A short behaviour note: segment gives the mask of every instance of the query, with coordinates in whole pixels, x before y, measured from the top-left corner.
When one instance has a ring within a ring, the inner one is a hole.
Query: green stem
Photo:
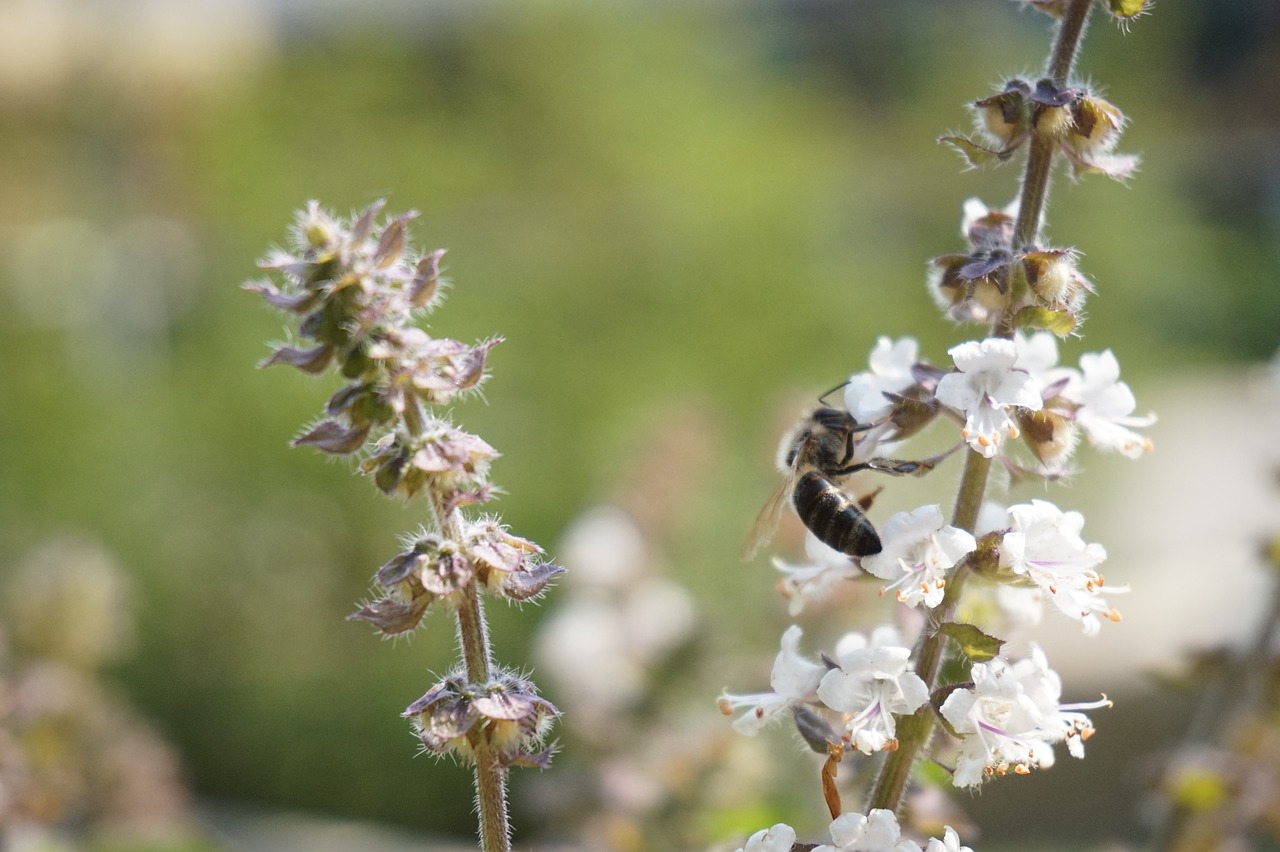
[[[900,719],[897,730],[898,747],[888,754],[870,798],[869,807],[899,810],[910,776],[912,766],[929,741],[937,723],[932,705],[926,704],[911,716]],[[1048,194],[1049,178],[1056,146],[1053,139],[1033,133],[1025,169],[1013,243],[1015,249],[1036,243]],[[1070,0],[1058,26],[1047,72],[1059,87],[1064,86],[1077,52],[1093,0]],[[973,532],[987,486],[992,460],[970,449],[967,456],[952,518],[952,526]],[[918,646],[916,673],[925,681],[931,693],[935,690],[945,650],[945,638],[936,628],[926,631]],[[970,571],[963,563],[949,578],[942,602],[932,611],[930,623],[938,627],[951,621]],[[1011,339],[1014,333],[1013,316],[1002,315],[993,322],[991,335]]]
[[[886,808],[897,812],[907,786],[912,765],[932,735],[935,724],[933,707],[927,703],[914,714],[899,721],[897,732],[898,747],[889,753],[871,795],[870,808]],[[971,449],[967,454],[953,519],[954,526],[972,531],[982,502],[992,461]],[[916,672],[933,691],[935,687],[945,648],[945,635],[935,630],[924,634],[918,646]],[[932,611],[931,624],[941,625],[952,621],[969,569],[962,563],[949,578],[942,602]]]

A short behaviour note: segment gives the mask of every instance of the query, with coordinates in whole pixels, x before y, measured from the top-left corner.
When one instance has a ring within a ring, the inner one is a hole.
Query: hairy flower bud
[[[1078,311],[1082,306],[1085,295],[1092,291],[1092,287],[1076,267],[1077,253],[1072,249],[1045,249],[1023,253],[1021,258],[1028,285],[1045,306],[1057,310]]]
[[[1019,144],[1031,127],[1031,110],[1027,97],[1031,91],[1030,86],[1023,80],[1015,78],[1008,81],[1000,93],[975,101],[973,107],[981,128],[998,144],[1009,150]]]
[[[1081,96],[1081,90],[1071,87],[1059,87],[1051,79],[1040,79],[1028,97],[1035,106],[1033,110],[1033,122],[1036,133],[1041,136],[1060,141],[1074,126],[1074,115],[1071,108]]]
[[[941,308],[957,321],[985,322],[993,313],[1003,310],[1009,299],[1009,269],[1012,258],[1006,249],[978,250],[970,255],[951,254],[937,257],[932,260],[928,283],[929,291]]]
[[[445,253],[444,249],[439,249],[423,257],[417,264],[414,277],[409,288],[409,300],[416,308],[425,308],[432,307],[439,290],[440,282],[440,261]]]
[[[483,519],[472,524],[464,533],[464,550],[475,567],[480,585],[492,593],[514,600],[526,600],[540,594],[553,578],[564,571],[563,567],[533,559],[543,552],[539,546],[528,540],[512,535],[494,519]]]
[[[1070,457],[1078,441],[1078,431],[1072,421],[1063,415],[1047,409],[1035,411],[1020,409],[1016,418],[1024,442],[1041,462],[1048,466],[1052,467]]]
[[[964,202],[961,229],[962,235],[974,249],[1011,248],[1012,244],[1017,206],[1017,201],[1002,210],[988,208],[979,198],[970,198]]]
[[[1111,14],[1124,24],[1149,12],[1155,0],[1107,0],[1106,6]]]
[[[331,246],[337,242],[341,230],[334,218],[321,208],[317,202],[313,200],[308,202],[306,209],[298,216],[297,229],[308,247],[318,249]]]
[[[505,765],[533,765],[543,767],[549,763],[551,750],[537,751],[552,721],[560,713],[556,707],[538,695],[533,683],[512,673],[499,671],[488,683],[468,683],[462,672],[449,675],[407,708],[401,715],[414,721],[415,730],[427,751],[436,755],[453,754],[463,760],[472,760],[477,743],[483,739],[496,751]]]

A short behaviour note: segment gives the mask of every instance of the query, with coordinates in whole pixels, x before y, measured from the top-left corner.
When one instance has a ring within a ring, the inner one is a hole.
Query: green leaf
[[[1041,329],[1050,331],[1060,337],[1065,337],[1073,331],[1077,324],[1077,318],[1069,311],[1057,311],[1042,307],[1028,306],[1019,310],[1015,316],[1014,321],[1015,327],[1022,329]]]
[[[952,622],[942,625],[939,631],[948,638],[956,642],[969,660],[976,663],[989,661],[999,654],[1004,641],[983,632],[976,625]]]

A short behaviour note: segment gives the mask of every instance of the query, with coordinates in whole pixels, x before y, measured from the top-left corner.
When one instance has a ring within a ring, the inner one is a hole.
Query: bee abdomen
[[[793,501],[798,515],[808,528],[822,541],[832,548],[848,555],[857,557],[870,555],[881,552],[881,544],[874,527],[852,499],[818,472],[810,471],[800,477],[795,485]]]

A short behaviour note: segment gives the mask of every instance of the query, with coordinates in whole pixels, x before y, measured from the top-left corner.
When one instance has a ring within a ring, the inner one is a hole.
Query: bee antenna
[[[846,386],[850,383],[850,380],[846,380],[831,388],[818,397],[818,401],[825,405],[826,403],[826,397],[838,390]]]

